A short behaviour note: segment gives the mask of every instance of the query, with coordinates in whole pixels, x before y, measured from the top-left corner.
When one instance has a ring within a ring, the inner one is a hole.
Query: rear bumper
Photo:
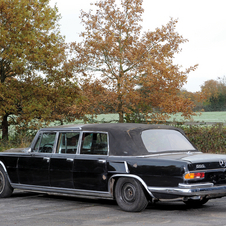
[[[217,186],[212,183],[205,183],[201,184],[195,184],[193,185],[181,184],[180,183],[178,187],[148,187],[148,190],[152,193],[158,193],[174,195],[182,197],[202,196],[216,197],[220,196],[218,197],[226,196],[226,184]]]

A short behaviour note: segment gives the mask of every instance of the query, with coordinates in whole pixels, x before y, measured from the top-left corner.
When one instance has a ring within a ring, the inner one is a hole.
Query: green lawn
[[[197,116],[192,116],[191,120],[184,120],[180,113],[170,116],[172,117],[167,121],[185,122],[183,121],[187,122],[191,121],[192,122],[196,122],[203,123],[201,122],[208,123],[226,123],[226,112],[205,112],[199,113],[198,111]],[[102,115],[98,115],[95,119],[94,117],[94,121],[103,122],[115,121],[119,119],[118,114],[100,114]]]
[[[222,111],[223,112],[207,112],[197,113],[197,116],[193,116],[191,120],[184,120],[180,115],[179,113],[170,117],[172,118],[168,121],[180,121],[178,122],[185,121],[189,121],[203,123],[201,122],[209,123],[213,122],[214,123],[226,123],[226,112]]]

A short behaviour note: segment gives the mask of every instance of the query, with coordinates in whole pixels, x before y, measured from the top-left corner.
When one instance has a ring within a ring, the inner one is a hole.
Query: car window
[[[191,143],[187,140],[185,136],[178,131],[174,130],[156,129],[150,129],[152,130],[147,130],[143,131],[141,136],[144,144],[148,152],[154,152],[175,151],[188,151],[195,150],[195,149]]]
[[[78,142],[80,133],[76,132],[66,132],[64,133],[60,133],[59,136],[58,142],[57,149],[56,153],[63,154],[75,154],[77,150]]]
[[[40,133],[40,134],[36,142],[35,146],[33,150],[33,152],[50,153],[54,152],[53,151],[54,142],[55,142],[56,133]]]
[[[80,154],[84,154],[101,155],[107,155],[108,153],[108,143],[107,134],[105,133],[88,133],[84,132],[83,135],[82,140],[82,144]]]

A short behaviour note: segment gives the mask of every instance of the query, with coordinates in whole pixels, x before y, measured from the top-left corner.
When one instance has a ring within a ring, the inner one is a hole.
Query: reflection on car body
[[[149,201],[180,200],[189,205],[203,205],[210,199],[226,196],[226,155],[203,154],[189,141],[182,130],[174,127],[162,125],[128,124],[88,124],[86,125],[71,125],[47,128],[39,130],[29,148],[21,152],[8,152],[0,153],[0,197],[9,197],[15,188],[30,191],[94,198],[115,199],[120,207],[126,211],[142,211],[147,205]]]

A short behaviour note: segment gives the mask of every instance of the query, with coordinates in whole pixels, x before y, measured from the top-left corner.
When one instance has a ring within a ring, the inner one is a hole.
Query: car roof
[[[145,147],[141,137],[141,133],[146,130],[153,129],[164,129],[177,130],[184,135],[184,131],[178,128],[166,125],[141,124],[135,123],[105,123],[101,124],[82,124],[66,125],[54,127],[44,128],[39,131],[85,131],[90,132],[94,131],[99,132],[107,132],[109,135],[109,143],[110,155],[119,156],[132,156],[145,155],[147,154],[147,150]]]
[[[139,129],[143,131],[143,130],[152,129],[173,129],[180,130],[181,133],[183,131],[175,127],[166,125],[158,124],[151,124],[131,123],[103,123],[101,124],[77,124],[63,125],[51,127],[43,128],[39,130],[44,131],[52,131],[70,130],[89,131],[103,131],[107,132],[116,130],[129,131],[127,130]]]

